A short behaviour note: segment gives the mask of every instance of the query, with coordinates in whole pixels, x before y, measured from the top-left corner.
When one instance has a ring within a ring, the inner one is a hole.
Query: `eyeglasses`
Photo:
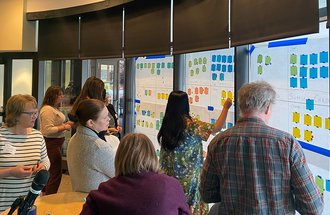
[[[23,114],[27,114],[31,117],[37,117],[39,112],[37,111],[35,112],[20,112]]]

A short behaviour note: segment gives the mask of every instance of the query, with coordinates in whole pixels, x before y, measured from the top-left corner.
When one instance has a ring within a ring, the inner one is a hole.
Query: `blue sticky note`
[[[212,62],[216,62],[216,55],[212,55]]]
[[[148,109],[147,114],[147,116],[150,116],[150,111]]]
[[[304,54],[302,55],[300,55],[300,64],[303,65],[307,65],[308,60],[308,56]]]
[[[228,58],[228,63],[232,63],[233,61],[233,56],[229,55]]]
[[[221,62],[221,55],[217,55],[217,62]]]
[[[329,77],[329,73],[328,68],[327,66],[322,66],[320,69],[320,77],[323,78],[328,78]]]
[[[326,182],[326,190],[330,192],[330,180],[327,179]]]
[[[293,77],[291,77],[290,80],[290,87],[293,88],[297,88],[297,78]]]
[[[310,53],[310,64],[312,65],[316,65],[318,62],[318,55],[316,53],[312,53],[311,55]]]
[[[212,106],[208,106],[208,110],[210,111],[214,111],[214,107]]]
[[[317,68],[313,67],[314,68],[310,68],[310,78],[312,79],[316,79],[317,77]]]
[[[232,128],[233,127],[233,123],[229,122],[227,124],[227,128]]]
[[[300,78],[300,88],[305,89],[307,88],[307,78]]]
[[[314,110],[314,100],[310,99],[306,99],[306,109],[312,111],[310,110]]]
[[[216,120],[217,119],[212,118],[210,121],[211,124],[215,124]]]
[[[303,78],[307,77],[307,67],[300,67],[300,77],[305,77]]]
[[[228,65],[228,72],[233,72],[233,66],[232,65]]]
[[[142,110],[142,115],[145,116],[146,115],[146,111],[144,110]]]
[[[320,63],[328,63],[328,52],[327,51],[324,51],[320,52]]]
[[[211,67],[211,71],[216,71],[216,64],[212,64]]]
[[[217,69],[215,70],[220,71],[221,69],[221,64],[217,64]]]
[[[227,58],[226,55],[223,55],[222,58],[222,62],[225,63],[227,62]]]
[[[222,72],[226,72],[226,65],[222,65]]]
[[[219,78],[221,81],[224,81],[224,73],[220,73]]]
[[[212,80],[216,80],[217,78],[217,74],[216,73],[212,73]]]

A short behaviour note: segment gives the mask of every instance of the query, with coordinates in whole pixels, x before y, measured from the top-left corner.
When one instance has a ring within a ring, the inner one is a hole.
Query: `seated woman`
[[[41,133],[33,128],[33,127],[38,116],[38,112],[36,99],[30,95],[22,95],[21,94],[10,97],[6,105],[6,124],[0,128],[0,212],[10,207],[11,205],[18,197],[27,195],[29,191],[36,172],[42,169],[49,169],[50,163],[48,157],[44,138]]]
[[[106,142],[104,136],[99,135],[100,132],[108,129],[109,120],[107,108],[102,101],[95,99],[85,99],[79,103],[76,113],[78,119],[79,125],[77,128],[76,132],[70,140],[68,146],[67,153],[68,169],[71,177],[72,187],[74,191],[87,192],[97,188],[101,182],[107,181],[107,180],[115,175],[114,166],[114,162],[115,152],[111,144]]]
[[[159,166],[158,161],[153,144],[149,138],[143,134],[128,134],[121,141],[118,148],[115,159],[115,167],[116,177],[113,178],[101,184],[98,189],[90,192],[84,205],[81,215],[97,214],[100,215],[104,214],[120,215],[124,214],[137,215],[168,215],[191,214],[189,210],[183,190],[180,184],[175,178],[159,173]]]

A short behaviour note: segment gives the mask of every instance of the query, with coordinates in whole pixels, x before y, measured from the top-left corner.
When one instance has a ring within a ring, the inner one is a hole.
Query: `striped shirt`
[[[5,168],[14,167],[20,165],[32,166],[36,165],[38,161],[46,167],[46,169],[49,169],[50,165],[45,144],[44,138],[38,130],[32,129],[32,132],[26,135],[17,135],[12,133],[5,127],[0,127],[0,168]],[[30,176],[25,178],[7,177],[0,179],[0,212],[5,210],[10,207],[13,202],[20,196],[26,196],[31,186],[34,176]]]
[[[321,214],[323,209],[323,199],[315,183],[311,172],[306,162],[305,156],[299,143],[289,134],[268,126],[260,118],[241,118],[233,128],[229,129],[215,137],[210,144],[206,160],[204,164],[201,179],[200,191],[203,199],[207,202],[221,202],[219,208],[220,214],[294,214],[296,209],[301,214]]]

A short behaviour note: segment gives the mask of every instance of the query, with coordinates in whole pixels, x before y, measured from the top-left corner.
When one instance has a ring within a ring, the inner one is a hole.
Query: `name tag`
[[[1,148],[2,149],[2,153],[7,153],[13,155],[15,155],[16,151],[16,148],[9,143],[5,143]]]

